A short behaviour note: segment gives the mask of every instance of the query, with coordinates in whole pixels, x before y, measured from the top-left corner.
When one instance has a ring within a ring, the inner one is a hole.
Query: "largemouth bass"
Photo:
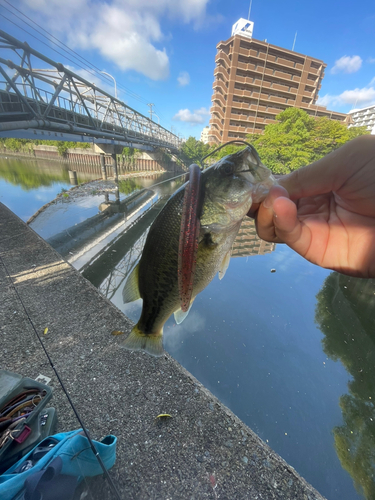
[[[262,201],[275,181],[271,173],[261,162],[254,148],[248,147],[243,150],[227,156],[205,170],[201,173],[200,216],[198,243],[192,289],[190,308],[185,313],[181,308],[178,279],[179,246],[182,211],[186,184],[177,191],[171,197],[150,228],[139,264],[134,269],[128,279],[123,292],[124,303],[143,298],[141,317],[123,344],[129,350],[143,350],[154,356],[160,356],[163,352],[162,339],[163,325],[173,312],[177,324],[181,323],[187,315],[194,299],[212,280],[216,274],[222,279],[229,264],[232,245],[240,227],[242,220],[254,202]]]

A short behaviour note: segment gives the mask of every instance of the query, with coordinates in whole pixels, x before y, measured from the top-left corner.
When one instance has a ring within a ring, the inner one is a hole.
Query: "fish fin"
[[[194,299],[195,298],[193,298],[190,303],[188,310],[184,312],[181,308],[174,312],[174,318],[176,322],[176,324],[181,324],[187,316],[192,306]]]
[[[144,351],[153,356],[160,357],[164,352],[162,339],[163,337],[163,328],[159,332],[155,334],[146,334],[141,331],[138,327],[138,325],[135,325],[132,330],[128,337],[123,341],[122,346],[129,350],[136,351]]]
[[[137,264],[129,276],[124,287],[122,294],[123,298],[123,302],[126,303],[132,302],[141,298],[140,295],[138,282],[139,268],[139,264]]]
[[[218,275],[220,280],[224,277],[227,269],[228,268],[231,256],[231,250],[229,250],[226,254],[221,264]]]

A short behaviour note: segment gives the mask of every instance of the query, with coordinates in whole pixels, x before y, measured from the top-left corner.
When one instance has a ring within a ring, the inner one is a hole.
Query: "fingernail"
[[[272,203],[272,202],[269,196],[268,197],[267,196],[263,202],[263,207],[267,209],[271,207]]]

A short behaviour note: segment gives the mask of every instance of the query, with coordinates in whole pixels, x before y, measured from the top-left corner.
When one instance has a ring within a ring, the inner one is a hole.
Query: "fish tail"
[[[128,337],[124,340],[122,346],[129,350],[136,351],[144,351],[151,355],[158,357],[162,355],[164,351],[163,348],[163,344],[162,340],[163,336],[163,328],[159,332],[155,334],[146,334],[140,330],[137,323],[133,328],[131,332]]]

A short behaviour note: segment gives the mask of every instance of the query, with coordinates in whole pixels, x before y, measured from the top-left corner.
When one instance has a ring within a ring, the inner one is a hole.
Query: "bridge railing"
[[[4,130],[4,122],[11,112],[24,113],[24,120],[48,120],[51,127],[71,125],[73,133],[83,133],[94,136],[112,133],[114,138],[129,141],[140,141],[177,150],[180,144],[180,138],[103,90],[66,68],[62,64],[54,62],[6,33],[0,30],[0,119]],[[50,67],[41,69],[35,68],[41,61]],[[17,128],[12,117],[12,128]],[[15,72],[9,76],[9,69]],[[5,59],[10,53],[11,59]]]

